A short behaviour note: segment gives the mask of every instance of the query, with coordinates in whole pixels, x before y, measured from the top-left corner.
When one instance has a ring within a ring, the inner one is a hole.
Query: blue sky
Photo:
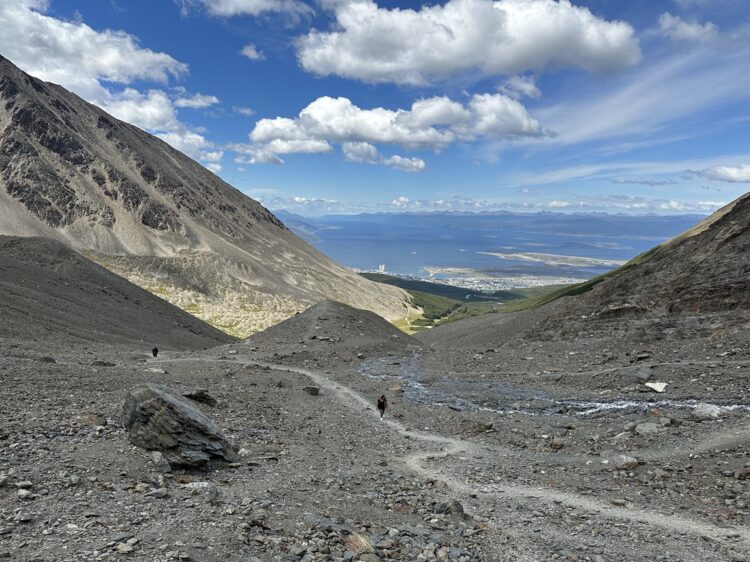
[[[745,0],[605,0],[568,2],[551,0],[454,0],[432,4],[363,0],[98,0],[0,0],[0,53],[30,73],[62,85],[125,120],[153,132],[206,165],[225,180],[270,207],[312,215],[330,212],[467,210],[542,210],[632,212],[708,212],[746,192],[750,182],[750,18]]]

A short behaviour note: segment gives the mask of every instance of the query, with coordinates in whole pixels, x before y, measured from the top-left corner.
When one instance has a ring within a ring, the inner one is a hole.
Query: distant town
[[[511,276],[492,276],[489,272],[463,268],[426,268],[428,276],[421,276],[398,274],[387,271],[385,264],[380,264],[377,269],[370,269],[348,268],[357,273],[375,273],[400,278],[453,286],[476,291],[490,293],[505,290],[556,285],[567,285],[580,283],[586,279],[574,277],[560,276],[542,276],[526,274]]]

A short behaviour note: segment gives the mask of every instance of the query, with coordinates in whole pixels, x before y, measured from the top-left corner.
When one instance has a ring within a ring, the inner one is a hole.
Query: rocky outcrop
[[[186,402],[177,394],[164,385],[146,384],[129,391],[124,407],[124,421],[132,443],[147,450],[160,452],[172,468],[205,469],[217,464],[233,462],[239,459],[233,446],[220,428],[210,419],[196,408]]]

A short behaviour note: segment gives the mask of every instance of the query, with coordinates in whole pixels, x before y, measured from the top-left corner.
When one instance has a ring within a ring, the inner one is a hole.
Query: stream
[[[389,386],[400,385],[407,400],[418,404],[447,407],[461,411],[490,412],[500,415],[520,414],[525,415],[566,415],[586,417],[594,417],[616,411],[630,412],[645,411],[655,407],[679,409],[692,409],[701,404],[714,405],[723,413],[739,410],[750,413],[750,404],[715,404],[694,399],[677,400],[673,399],[655,399],[639,400],[627,399],[607,401],[565,399],[557,397],[543,390],[521,387],[512,384],[496,381],[460,380],[446,378],[431,381],[428,385],[422,378],[418,354],[410,357],[385,357],[363,362],[356,370],[362,375],[372,380],[385,381]]]

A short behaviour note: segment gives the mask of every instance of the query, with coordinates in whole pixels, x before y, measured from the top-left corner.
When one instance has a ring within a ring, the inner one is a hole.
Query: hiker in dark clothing
[[[380,414],[381,419],[383,419],[385,411],[387,407],[387,400],[385,396],[386,395],[381,395],[377,402],[377,407]]]
[[[154,358],[156,358],[158,354],[158,348],[154,347],[152,350],[152,354]]]

